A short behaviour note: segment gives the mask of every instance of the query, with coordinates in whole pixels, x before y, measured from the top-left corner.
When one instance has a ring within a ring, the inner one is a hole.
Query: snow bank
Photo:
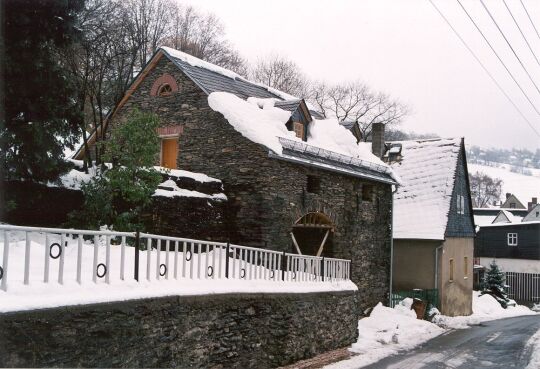
[[[410,309],[412,299],[406,299],[394,308],[385,307],[380,303],[375,307],[369,317],[359,320],[358,325],[359,338],[357,342],[353,344],[350,350],[358,355],[347,360],[336,363],[326,367],[336,369],[356,368],[368,365],[378,361],[385,357],[393,355],[403,350],[409,350],[434,337],[442,334],[444,330],[436,325],[426,321],[417,319],[414,311]]]
[[[296,141],[302,142],[292,131],[288,131],[285,125],[291,116],[290,112],[274,107],[275,99],[248,98],[247,101],[227,92],[214,92],[209,95],[208,100],[209,105],[213,110],[221,113],[233,127],[245,137],[272,150],[276,154],[281,155],[283,149],[278,138],[281,137]],[[314,120],[310,123],[307,140],[307,144],[351,157],[360,159],[389,169],[389,167],[377,157],[371,153],[370,145],[365,143],[357,144],[353,135],[335,119],[327,119],[323,120]]]
[[[528,350],[532,353],[528,364],[525,369],[536,369],[540,368],[540,329],[527,341],[526,346],[526,350]]]
[[[520,305],[510,306],[505,309],[490,295],[480,295],[480,291],[473,291],[473,314],[469,316],[465,316],[449,317],[441,315],[434,316],[433,322],[443,327],[455,329],[460,329],[467,328],[472,325],[476,325],[482,322],[487,321],[524,315],[533,315],[537,314],[525,306]]]
[[[351,281],[328,282],[288,281],[257,279],[239,279],[240,270],[244,268],[248,277],[253,269],[253,277],[271,274],[265,267],[238,260],[234,262],[230,259],[230,271],[236,278],[224,279],[225,264],[224,249],[213,251],[197,253],[196,245],[193,254],[189,251],[189,244],[185,255],[180,244],[178,256],[178,279],[173,279],[175,254],[172,250],[167,258],[166,251],[160,251],[160,263],[168,263],[169,279],[164,276],[156,281],[156,273],[158,252],[154,248],[150,254],[150,271],[151,281],[146,280],[147,251],[140,252],[140,283],[133,280],[134,262],[134,247],[125,247],[125,280],[120,280],[121,246],[111,245],[109,270],[110,284],[106,284],[103,278],[94,283],[92,279],[94,274],[93,265],[94,244],[92,240],[85,241],[82,246],[82,284],[76,283],[77,269],[77,239],[66,238],[67,244],[64,253],[64,285],[59,285],[58,280],[60,259],[50,259],[49,283],[44,283],[44,243],[45,235],[41,233],[30,233],[30,285],[23,285],[24,273],[25,247],[24,234],[20,232],[10,232],[10,238],[8,284],[8,292],[0,290],[0,313],[4,312],[48,308],[55,307],[178,295],[199,295],[233,293],[296,293],[325,292],[358,289]],[[98,251],[98,263],[106,263],[106,250],[104,237],[100,237]],[[214,265],[215,279],[205,273],[207,265]],[[50,243],[60,242],[60,235],[50,235]],[[3,236],[0,240],[0,256],[4,252]],[[184,262],[186,255],[192,262]],[[298,279],[303,278],[299,271]]]

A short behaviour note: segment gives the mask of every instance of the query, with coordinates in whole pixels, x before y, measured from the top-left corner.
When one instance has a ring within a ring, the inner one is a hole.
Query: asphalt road
[[[540,329],[540,315],[502,319],[486,322],[468,329],[451,331],[435,338],[414,350],[406,353],[386,358],[365,368],[376,369],[382,368],[403,369],[425,369],[454,368],[467,369],[490,368],[525,368],[532,353],[532,349],[525,349],[526,343],[530,337]]]

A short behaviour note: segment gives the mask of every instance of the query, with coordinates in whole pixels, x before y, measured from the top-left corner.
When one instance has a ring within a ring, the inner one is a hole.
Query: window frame
[[[457,214],[464,215],[465,213],[465,199],[464,195],[459,194],[457,195],[456,204]]]
[[[361,189],[361,198],[363,202],[373,202],[374,192],[374,185],[368,184],[362,184]],[[368,191],[368,193],[364,192],[367,191]],[[369,188],[369,192],[368,190]]]
[[[157,91],[156,96],[160,97],[164,97],[172,95],[173,91],[172,86],[168,83],[162,83],[164,84],[160,85]],[[165,92],[162,90],[166,88],[167,86],[169,90]]]
[[[293,132],[294,132],[296,137],[302,139],[300,140],[304,140],[305,132],[305,128],[303,123],[294,121],[293,124]],[[298,136],[299,132],[301,136],[300,137]],[[297,129],[298,128],[300,129]]]
[[[468,256],[464,256],[464,269],[463,267],[464,273],[464,279],[468,279],[469,273],[469,260]]]
[[[449,261],[449,282],[454,282],[454,276],[455,278],[454,271],[455,263],[453,258],[450,258]]]
[[[518,246],[518,233],[514,232],[508,232],[507,235],[507,246],[515,247]]]
[[[313,175],[307,175],[306,180],[306,192],[315,194],[319,194],[321,190],[321,178],[317,176]]]

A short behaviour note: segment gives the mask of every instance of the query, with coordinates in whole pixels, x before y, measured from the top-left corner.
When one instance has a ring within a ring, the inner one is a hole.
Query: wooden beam
[[[327,231],[318,250],[316,256],[318,257],[322,254],[323,248],[330,232],[330,230],[327,230]]]
[[[294,235],[293,232],[290,232],[293,242],[294,245],[299,255],[302,255],[301,251],[296,240]]]

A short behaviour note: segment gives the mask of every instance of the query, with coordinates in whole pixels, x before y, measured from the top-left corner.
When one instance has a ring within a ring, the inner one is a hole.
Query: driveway
[[[525,348],[528,339],[540,329],[540,315],[526,316],[489,321],[467,329],[451,331],[435,338],[414,350],[403,354],[389,357],[365,368],[425,369],[452,368],[474,369],[481,368],[525,368],[532,353],[532,348]]]

